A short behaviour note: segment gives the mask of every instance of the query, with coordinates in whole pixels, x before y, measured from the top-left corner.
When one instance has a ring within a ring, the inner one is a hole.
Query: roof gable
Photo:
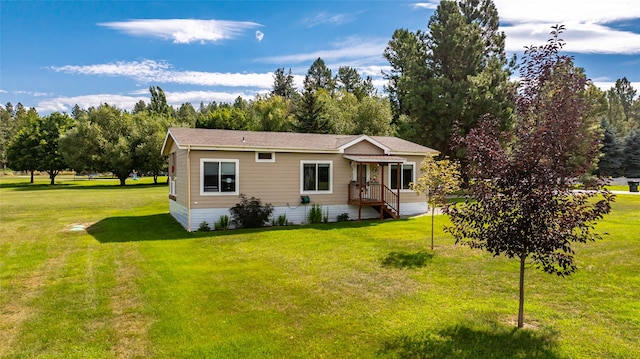
[[[386,155],[390,154],[391,150],[391,149],[381,143],[366,135],[362,135],[350,141],[339,147],[338,146],[338,150],[342,153],[348,148],[353,146],[364,141],[365,141],[381,149],[385,155]]]

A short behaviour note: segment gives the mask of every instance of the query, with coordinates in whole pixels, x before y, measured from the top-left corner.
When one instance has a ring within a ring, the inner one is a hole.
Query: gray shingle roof
[[[436,151],[427,147],[395,137],[385,136],[345,135],[280,132],[264,132],[209,129],[179,128],[170,128],[167,135],[167,139],[172,138],[180,149],[188,146],[205,149],[209,148],[213,149],[217,148],[238,149],[244,148],[253,149],[302,151],[307,152],[315,151],[322,152],[338,152],[340,147],[353,141],[369,138],[374,140],[390,149],[391,153],[410,153],[423,154]]]

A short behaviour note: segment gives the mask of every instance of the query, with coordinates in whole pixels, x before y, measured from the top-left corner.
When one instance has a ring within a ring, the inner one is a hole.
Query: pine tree
[[[314,89],[308,84],[297,103],[295,116],[297,121],[296,132],[311,133],[332,133],[330,124],[324,113],[324,103],[320,100],[318,95]]]

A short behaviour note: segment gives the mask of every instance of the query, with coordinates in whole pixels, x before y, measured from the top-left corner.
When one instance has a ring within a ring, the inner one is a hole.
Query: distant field
[[[442,232],[445,216],[436,217],[436,249],[429,251],[430,218],[424,217],[407,220],[348,222],[320,225],[188,234],[168,214],[167,186],[152,184],[152,179],[128,180],[126,188],[118,186],[118,180],[76,180],[62,176],[54,187],[43,177],[30,186],[28,178],[1,177],[0,190],[0,357],[167,358],[371,358],[640,358],[640,195],[619,195],[612,211],[598,226],[604,240],[575,246],[578,272],[564,279],[528,268],[526,282],[525,330],[515,330],[518,295],[518,262],[454,245],[452,238]]]

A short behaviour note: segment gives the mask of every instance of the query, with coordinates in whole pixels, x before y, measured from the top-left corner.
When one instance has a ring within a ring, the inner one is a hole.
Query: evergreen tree
[[[178,110],[176,114],[176,120],[179,125],[190,127],[192,128],[195,127],[198,115],[194,107],[188,102],[182,104]]]
[[[627,136],[625,145],[624,149],[625,157],[624,168],[625,166],[624,173],[625,177],[630,178],[640,178],[640,129],[636,129]]]
[[[399,135],[438,150],[444,154],[460,158],[464,155],[464,149],[453,149],[451,139],[454,134],[463,135],[476,126],[478,118],[488,113],[499,119],[503,128],[507,128],[512,121],[513,105],[510,100],[515,86],[509,82],[510,70],[504,54],[504,34],[497,29],[498,16],[491,0],[469,0],[458,3],[450,1],[442,1],[428,22],[429,31],[412,33],[406,30],[397,30],[384,53],[393,70],[385,75],[389,82],[389,91],[395,121],[405,114]]]
[[[306,84],[305,89],[300,98],[296,107],[295,117],[297,122],[296,131],[306,133],[331,133],[332,129],[324,111],[325,107],[324,102],[321,101],[318,94],[312,86],[310,81],[305,81]]]
[[[367,96],[373,96],[375,92],[375,88],[373,86],[371,77],[367,75],[367,78],[363,79],[356,69],[348,66],[340,66],[338,72],[334,80],[335,88],[338,90],[342,90],[354,94],[358,100],[361,100]]]
[[[272,96],[280,96],[286,99],[292,100],[296,97],[297,92],[294,85],[294,78],[292,74],[291,69],[285,75],[284,68],[278,68],[274,74],[274,82],[273,87],[271,93]]]
[[[622,176],[624,168],[624,159],[623,154],[624,146],[620,141],[616,132],[609,124],[607,120],[604,118],[601,125],[604,133],[603,138],[603,145],[601,149],[601,156],[599,159],[597,172],[600,176],[607,177],[617,177]]]
[[[414,33],[406,29],[399,29],[394,31],[392,37],[382,55],[389,61],[391,69],[389,72],[383,72],[383,77],[388,81],[384,91],[388,92],[394,121],[398,121],[401,115],[409,115],[411,111],[409,104],[410,101],[409,96],[420,90],[420,85],[430,76],[430,72],[426,62],[427,52],[421,31]],[[401,136],[409,139],[414,137]]]
[[[330,69],[326,67],[325,62],[321,58],[317,58],[314,62],[309,69],[306,76],[304,80],[304,88],[306,92],[308,88],[312,91],[316,91],[320,89],[323,89],[330,93],[332,93],[335,88],[335,86],[331,71]]]
[[[142,99],[135,104],[133,109],[132,112],[134,114],[145,112],[147,112],[147,106],[146,104]],[[153,91],[152,93],[152,98],[153,96]]]

